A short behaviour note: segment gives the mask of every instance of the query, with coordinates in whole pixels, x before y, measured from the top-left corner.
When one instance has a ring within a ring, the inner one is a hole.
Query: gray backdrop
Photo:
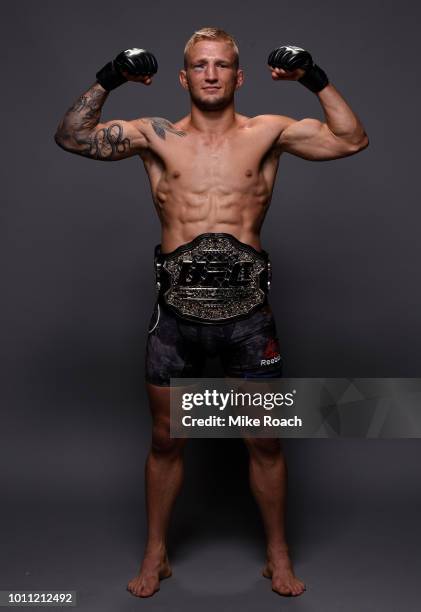
[[[142,379],[146,333],[154,298],[152,255],[160,233],[143,167],[137,157],[111,164],[73,156],[58,149],[53,138],[58,121],[72,102],[93,83],[96,71],[124,47],[141,46],[155,52],[161,67],[151,88],[129,83],[111,94],[103,113],[104,120],[156,115],[175,120],[188,113],[188,97],[177,82],[184,44],[193,31],[208,24],[223,27],[237,38],[246,80],[237,97],[237,111],[247,115],[270,113],[324,118],[316,97],[297,83],[273,83],[265,66],[268,51],[284,42],[308,48],[364,123],[370,139],[370,148],[355,156],[322,164],[284,155],[262,239],[274,262],[273,303],[288,376],[350,377],[420,376],[421,359],[419,262],[418,61],[419,10],[409,2],[375,2],[249,1],[200,3],[132,2],[19,2],[2,7],[2,206],[1,469],[2,515],[0,589],[77,589],[82,610],[189,609],[273,609],[371,611],[416,610],[418,585],[420,445],[418,440],[293,440],[285,444],[290,473],[289,536],[297,571],[310,587],[301,599],[279,599],[259,573],[265,549],[258,514],[247,489],[247,454],[239,440],[192,440],[188,449],[186,482],[173,519],[170,544],[175,576],[162,584],[161,594],[146,602],[134,599],[123,588],[138,566],[144,542],[143,465],[149,444],[150,420]]]

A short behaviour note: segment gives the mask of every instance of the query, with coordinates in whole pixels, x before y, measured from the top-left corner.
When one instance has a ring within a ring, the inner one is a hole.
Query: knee
[[[263,461],[273,462],[280,458],[282,452],[280,439],[262,438],[245,438],[244,441],[247,447],[251,457]]]
[[[175,458],[181,454],[184,448],[185,440],[178,438],[171,438],[169,424],[158,424],[153,426],[151,452],[155,455],[173,457]]]

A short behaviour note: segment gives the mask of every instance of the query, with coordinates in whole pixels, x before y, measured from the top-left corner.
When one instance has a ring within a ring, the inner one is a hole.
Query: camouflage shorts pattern
[[[162,386],[170,386],[170,378],[196,378],[201,377],[207,358],[219,356],[225,376],[237,378],[277,378],[282,376],[282,361],[275,323],[270,305],[267,303],[246,318],[232,323],[208,325],[196,322],[185,321],[157,302],[150,321],[146,351],[145,370],[147,383]]]

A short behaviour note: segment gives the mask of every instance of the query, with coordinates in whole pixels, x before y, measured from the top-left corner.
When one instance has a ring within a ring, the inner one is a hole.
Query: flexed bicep
[[[148,146],[148,141],[144,131],[145,122],[140,119],[131,121],[117,120],[100,123],[101,110],[109,93],[127,81],[132,81],[150,85],[153,75],[157,72],[158,66],[156,59],[151,53],[143,49],[133,48],[121,52],[113,61],[109,62],[96,74],[97,82],[78,98],[65,114],[60,123],[55,135],[55,141],[59,146],[67,151],[93,159],[108,161],[114,161],[122,159],[138,154]]]
[[[351,155],[357,152],[362,147],[354,146],[342,138],[335,135],[326,124],[316,119],[306,118],[299,121],[291,120],[289,124],[281,133],[278,143],[282,150],[303,158],[308,160],[319,161],[323,161],[336,159]]]
[[[89,158],[104,161],[116,161],[130,157],[139,153],[147,148],[148,142],[141,128],[141,120],[131,121],[117,120],[113,120],[105,123],[99,124],[95,129],[85,132],[80,132],[75,138],[75,144],[73,152]]]

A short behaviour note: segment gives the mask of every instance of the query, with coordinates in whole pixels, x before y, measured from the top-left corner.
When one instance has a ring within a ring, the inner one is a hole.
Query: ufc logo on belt
[[[182,261],[179,278],[177,284],[183,286],[217,287],[226,286],[244,286],[249,284],[252,279],[251,273],[253,265],[253,261],[245,261],[237,262],[231,267],[229,262],[211,261]]]

